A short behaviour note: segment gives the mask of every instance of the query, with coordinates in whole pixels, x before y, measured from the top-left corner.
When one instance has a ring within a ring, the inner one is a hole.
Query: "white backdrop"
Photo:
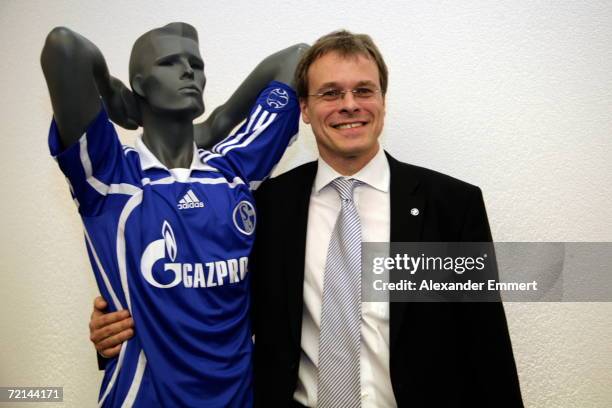
[[[494,236],[497,241],[612,241],[612,3],[608,1],[471,1],[467,2],[401,1],[378,2],[359,0],[327,2],[292,1],[275,2],[261,1],[104,2],[0,0],[0,125],[2,141],[0,167],[2,195],[0,202],[0,386],[64,386],[65,407],[94,406],[100,378],[87,328],[92,299],[97,292],[83,243],[81,224],[65,183],[45,144],[52,110],[38,60],[46,33],[56,25],[65,25],[85,35],[101,48],[113,73],[126,82],[129,53],[134,39],[145,30],[173,21],[188,21],[199,30],[208,83],[205,95],[208,111],[223,102],[261,58],[292,43],[313,41],[321,35],[339,28],[371,34],[385,56],[391,73],[383,145],[398,159],[447,173],[482,187]],[[525,402],[527,407],[612,407],[612,304],[506,304],[506,308]],[[288,152],[278,169],[284,171],[316,156],[311,131],[303,126],[300,139]],[[136,133],[124,131],[121,137],[129,144]]]

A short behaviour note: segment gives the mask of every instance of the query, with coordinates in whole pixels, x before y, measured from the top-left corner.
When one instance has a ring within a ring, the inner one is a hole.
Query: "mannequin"
[[[41,64],[48,87],[54,112],[54,116],[59,128],[64,146],[68,146],[81,136],[86,127],[98,112],[103,102],[113,123],[128,129],[136,129],[142,125],[142,106],[148,104],[139,84],[135,95],[118,79],[110,75],[105,59],[96,45],[81,35],[65,27],[57,27],[49,33],[41,55]],[[198,147],[208,148],[224,137],[239,123],[244,119],[258,94],[265,85],[274,79],[294,87],[293,76],[299,56],[308,46],[304,44],[297,44],[269,56],[261,61],[225,103],[214,110],[205,121],[194,126],[193,134]],[[133,56],[130,66],[135,68],[143,65],[154,56],[155,50],[151,47]],[[142,43],[154,41],[155,37],[161,37],[159,28],[141,36],[139,40]],[[185,40],[182,45],[185,49],[191,47],[195,57],[201,60],[197,48],[193,49],[193,41],[197,42],[197,33],[194,41]],[[190,116],[197,117],[204,112],[203,102],[200,108],[196,109]],[[206,81],[202,71],[201,90],[202,92]],[[143,76],[130,70],[130,82],[132,82],[132,74]],[[170,47],[170,44],[155,44],[161,46]],[[148,123],[152,128],[158,124]]]
[[[49,138],[50,149],[67,178],[84,224],[87,248],[100,291],[109,302],[110,311],[129,310],[138,329],[136,337],[124,343],[117,358],[108,360],[98,402],[100,406],[244,406],[252,406],[250,312],[248,259],[253,243],[256,214],[251,190],[269,175],[298,129],[299,107],[291,84],[297,60],[306,45],[295,45],[268,57],[258,65],[223,106],[217,107],[205,122],[194,127],[193,120],[205,111],[202,95],[206,82],[196,29],[186,23],[172,23],[145,33],[135,41],[130,60],[130,89],[110,74],[102,53],[90,40],[64,27],[51,30],[42,52],[41,63],[50,93],[54,116]],[[144,128],[134,148],[122,146],[110,121],[129,129]],[[238,123],[249,117],[239,131],[220,142]],[[216,145],[210,150],[197,149]]]

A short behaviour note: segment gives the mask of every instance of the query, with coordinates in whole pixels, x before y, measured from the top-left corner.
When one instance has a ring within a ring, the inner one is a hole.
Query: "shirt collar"
[[[318,159],[318,168],[314,184],[315,192],[318,193],[336,178],[341,177],[356,179],[376,189],[385,193],[389,191],[390,177],[390,171],[388,161],[383,149],[379,147],[378,151],[374,157],[359,171],[353,175],[348,177],[342,176],[320,157]]]
[[[169,171],[169,169],[163,164],[158,159],[148,148],[142,140],[142,135],[138,135],[136,139],[134,148],[138,152],[140,159],[142,170],[147,170],[153,168],[157,168]],[[193,150],[193,157],[189,170],[197,170],[206,171],[215,170],[214,168],[204,163],[199,159],[197,146],[194,141]]]

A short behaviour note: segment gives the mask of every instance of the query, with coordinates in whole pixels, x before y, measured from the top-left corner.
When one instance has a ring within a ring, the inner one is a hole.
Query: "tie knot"
[[[354,188],[359,185],[364,184],[360,181],[355,179],[347,179],[342,177],[338,177],[330,183],[339,194],[342,201],[352,201]]]

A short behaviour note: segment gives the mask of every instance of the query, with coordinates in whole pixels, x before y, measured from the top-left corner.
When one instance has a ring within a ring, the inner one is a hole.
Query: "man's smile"
[[[369,122],[361,121],[356,121],[354,122],[345,122],[333,124],[331,126],[336,129],[349,129],[364,126]]]

